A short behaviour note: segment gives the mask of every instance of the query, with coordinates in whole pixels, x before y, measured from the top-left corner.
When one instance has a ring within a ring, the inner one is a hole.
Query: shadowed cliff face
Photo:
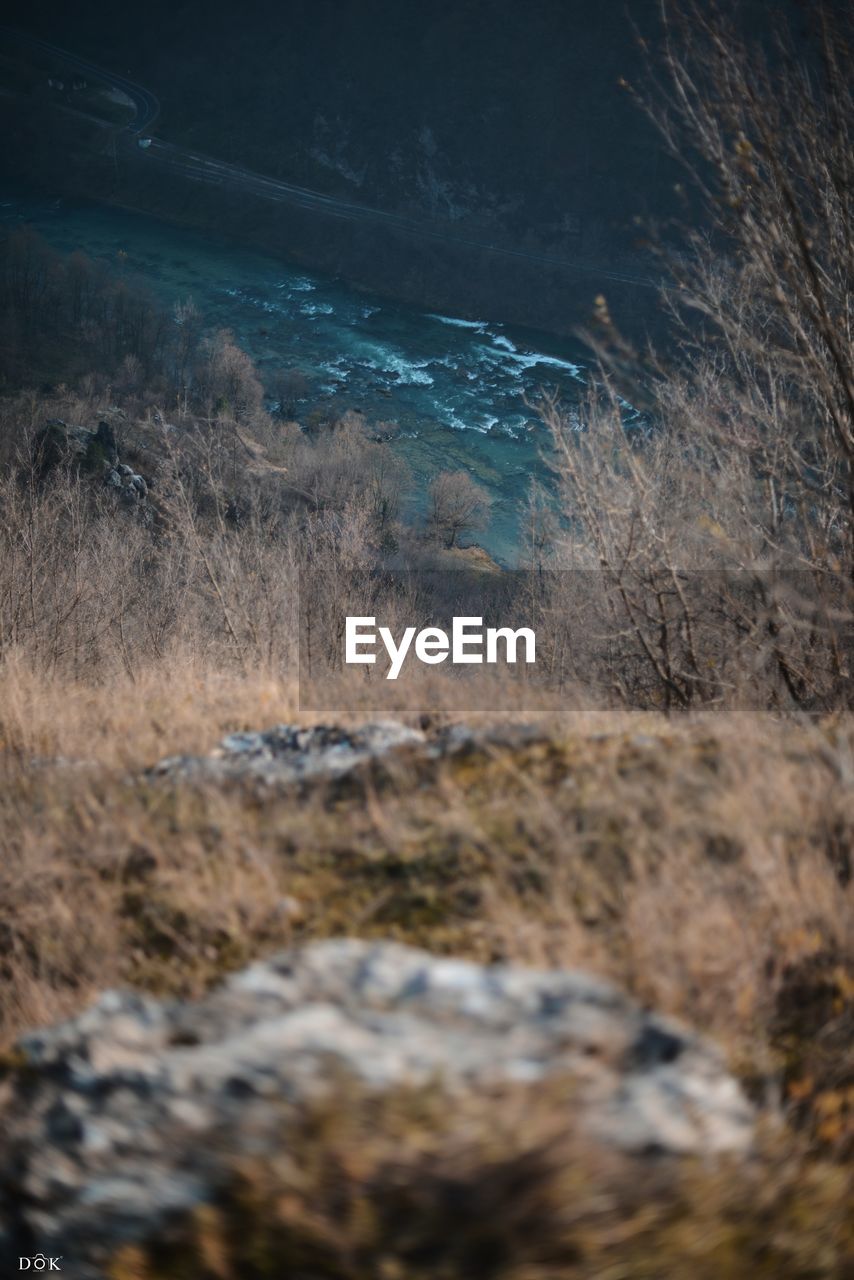
[[[285,5],[256,5],[254,22],[227,10],[214,15],[200,46],[193,4],[169,20],[136,56],[164,99],[164,128],[286,177],[359,198],[456,222],[494,225],[531,242],[590,251],[635,213],[662,203],[655,138],[618,89],[617,79],[636,66],[635,35],[622,3],[600,6],[544,0],[523,7],[509,0],[445,0],[424,7],[381,0],[343,4],[338,0],[291,0]],[[634,0],[634,16],[648,28],[656,6]]]
[[[158,129],[274,173],[455,220],[478,217],[551,242],[593,237],[592,217],[619,225],[629,213],[662,203],[655,139],[616,85],[619,76],[631,76],[638,59],[635,27],[654,34],[658,6],[650,0],[609,0],[596,7],[577,0],[535,0],[525,7],[512,0],[441,0],[424,6],[387,0],[259,0],[244,6],[160,2],[121,15],[96,0],[72,8],[48,2],[21,11],[22,25],[132,73],[157,91],[164,109]]]
[[[566,331],[589,316],[593,298],[605,290],[617,320],[631,329],[651,321],[653,291],[632,284],[625,300],[613,278],[655,276],[641,238],[641,222],[665,223],[678,210],[674,187],[682,172],[664,152],[656,132],[619,82],[644,82],[642,39],[654,65],[663,30],[658,0],[531,0],[436,0],[427,6],[391,0],[253,0],[243,5],[155,1],[139,13],[88,0],[71,8],[54,0],[37,0],[11,16],[18,26],[147,86],[160,100],[154,135],[184,153],[188,150],[428,226],[427,239],[312,212],[303,216],[242,191],[231,191],[158,168],[154,149],[116,159],[102,139],[80,141],[85,122],[77,115],[56,126],[54,150],[35,163],[33,154],[46,143],[44,121],[32,126],[25,146],[8,145],[13,164],[31,180],[34,162],[53,191],[111,200],[208,230],[216,229],[411,302]],[[761,31],[761,0],[732,0],[736,17]],[[475,244],[497,246],[523,259],[486,254]],[[24,136],[27,118],[9,123],[7,136]]]
[[[21,11],[17,24],[150,87],[161,101],[156,136],[328,194],[420,219],[477,240],[635,272],[643,269],[635,217],[668,210],[674,177],[651,128],[616,83],[621,75],[631,77],[638,62],[636,27],[654,31],[658,12],[652,0],[590,6],[577,0],[537,0],[524,7],[511,0],[440,0],[424,7],[381,0],[292,0],[244,5],[167,4],[157,0],[142,13],[119,13],[94,0],[69,9],[49,0]],[[515,298],[548,287],[548,270],[540,266],[526,282],[509,270],[503,292]],[[429,286],[444,269],[441,248],[418,268]],[[312,237],[297,228],[289,231],[297,254]],[[382,234],[373,234],[367,254],[383,255]],[[355,278],[345,254],[337,266]],[[99,198],[108,193],[93,179]]]

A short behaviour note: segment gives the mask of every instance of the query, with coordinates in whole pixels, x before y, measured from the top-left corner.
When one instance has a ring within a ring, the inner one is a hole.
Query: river
[[[0,197],[0,225],[31,224],[59,251],[81,250],[136,279],[167,305],[192,296],[209,327],[229,327],[269,384],[277,371],[299,369],[307,379],[308,393],[296,412],[302,419],[314,409],[360,409],[371,422],[396,422],[400,428],[390,447],[400,451],[411,467],[415,482],[411,505],[417,515],[430,477],[442,469],[467,469],[492,495],[490,526],[476,537],[503,564],[516,564],[520,515],[531,478],[547,479],[547,435],[532,406],[544,390],[556,391],[571,413],[585,382],[583,355],[577,344],[541,333],[492,322],[434,314],[356,290],[338,280],[241,247],[118,209],[28,198],[6,193]]]

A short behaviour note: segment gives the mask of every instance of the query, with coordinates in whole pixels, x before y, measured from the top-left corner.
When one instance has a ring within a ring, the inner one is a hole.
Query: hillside
[[[8,147],[16,175],[107,202],[73,217],[51,196],[9,198],[0,221],[0,1265],[91,1280],[849,1280],[854,1270],[854,152],[851,15],[828,3],[773,29],[684,0],[654,54],[659,91],[629,94],[638,118],[626,131],[604,88],[629,40],[605,8],[443,2],[417,13],[383,3],[169,8],[124,17],[87,3],[75,14],[37,1],[29,17],[156,88],[173,142],[140,146],[133,122],[157,105],[147,93],[102,115],[88,84],[48,84],[24,58],[0,110],[23,125]],[[378,245],[357,220],[293,208],[180,156],[195,144],[321,186],[391,204],[517,245],[584,243],[621,261],[627,183],[664,211],[673,193],[648,131],[687,173],[697,217],[660,241],[662,346],[624,327],[611,289],[589,300],[584,354],[480,313],[505,298],[552,324],[566,282],[540,290],[436,241],[420,256],[397,231]],[[293,262],[314,254],[382,276],[419,310],[311,276]],[[264,229],[291,264],[238,247]],[[151,209],[197,227],[196,238],[152,229]],[[449,289],[467,300],[456,313],[434,312]]]

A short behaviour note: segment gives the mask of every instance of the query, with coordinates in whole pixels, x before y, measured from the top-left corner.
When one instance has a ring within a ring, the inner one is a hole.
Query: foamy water
[[[167,303],[192,296],[210,327],[228,326],[256,362],[266,384],[273,388],[278,371],[299,369],[307,379],[308,393],[297,414],[358,408],[374,421],[398,421],[401,430],[393,446],[405,455],[414,475],[414,506],[422,503],[430,476],[443,469],[464,468],[489,489],[493,499],[491,527],[479,540],[502,559],[512,563],[521,508],[531,479],[548,477],[542,454],[547,445],[546,434],[530,406],[542,391],[555,392],[571,407],[578,400],[586,372],[571,343],[491,321],[424,312],[357,291],[336,280],[289,266],[281,261],[121,211],[15,199],[3,194],[0,223],[30,222],[62,252],[79,249],[141,280]]]

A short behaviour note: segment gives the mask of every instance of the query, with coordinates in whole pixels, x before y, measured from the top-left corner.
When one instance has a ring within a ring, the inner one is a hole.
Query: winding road
[[[146,133],[159,115],[160,105],[155,95],[141,86],[115,73],[103,69],[85,59],[31,35],[8,28],[0,27],[0,37],[18,42],[62,61],[71,69],[98,80],[124,94],[133,103],[135,118],[123,130],[138,136]]]
[[[146,134],[145,155],[149,161],[191,180],[233,190],[352,222],[371,223],[449,245],[475,249],[507,259],[513,259],[564,270],[637,287],[662,289],[662,281],[645,276],[548,254],[495,244],[434,226],[416,219],[327,195],[200,154],[191,152],[167,142],[146,136],[159,115],[160,103],[152,92],[120,75],[102,68],[66,50],[23,32],[0,27],[0,37],[18,42],[62,61],[70,68],[121,92],[131,101],[135,112],[134,119],[117,132],[131,135],[139,141]]]

